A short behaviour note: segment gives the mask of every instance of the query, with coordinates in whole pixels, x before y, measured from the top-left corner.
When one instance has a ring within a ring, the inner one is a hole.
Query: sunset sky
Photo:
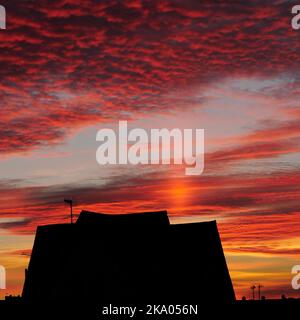
[[[20,294],[37,226],[50,223],[69,223],[69,208],[62,202],[65,197],[74,198],[76,216],[83,209],[112,213],[134,212],[168,209],[172,223],[196,222],[216,219],[237,298],[250,295],[250,287],[254,282],[263,284],[262,294],[269,298],[283,295],[299,297],[300,293],[291,288],[291,268],[300,262],[300,32],[291,28],[291,8],[297,1],[255,0],[251,1],[141,0],[50,0],[1,0],[7,11],[7,29],[0,31],[0,264],[7,268],[7,290],[0,290],[0,299],[7,294]],[[103,127],[116,128],[119,120],[128,120],[131,128],[205,128],[205,170],[201,176],[186,176],[182,167],[172,165],[117,166],[100,166],[96,161],[96,132]]]

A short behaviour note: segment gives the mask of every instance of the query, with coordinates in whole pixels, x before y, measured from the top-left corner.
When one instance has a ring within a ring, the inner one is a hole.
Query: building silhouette
[[[72,301],[72,303],[180,303],[195,303],[199,304],[208,302],[221,303],[234,302],[235,296],[215,221],[198,223],[170,225],[166,211],[129,214],[111,215],[82,211],[75,224],[57,224],[38,227],[30,261],[25,280],[22,296],[25,301],[34,302],[57,301]]]

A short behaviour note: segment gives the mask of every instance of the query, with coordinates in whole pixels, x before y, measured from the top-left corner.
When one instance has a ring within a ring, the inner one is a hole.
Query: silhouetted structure
[[[73,222],[73,200],[71,199],[64,199],[64,202],[70,205],[70,211],[71,225]]]
[[[215,221],[209,222],[174,225],[170,225],[166,211],[146,213],[114,215],[109,215],[83,211],[75,224],[59,224],[38,227],[23,290],[23,298],[27,301],[33,302],[44,301],[60,301],[109,303],[116,302],[143,302],[148,303],[153,302],[190,303],[194,302],[200,304],[210,300],[216,303],[231,302],[235,300],[235,296]]]

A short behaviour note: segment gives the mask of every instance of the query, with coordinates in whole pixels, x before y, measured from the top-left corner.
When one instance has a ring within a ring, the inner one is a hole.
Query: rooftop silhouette
[[[205,303],[212,300],[216,303],[234,302],[235,296],[215,221],[198,223],[171,225],[166,211],[112,215],[83,211],[75,224],[61,224],[42,226],[38,227],[29,266],[26,274],[22,297],[27,301],[35,302],[42,301],[72,301],[96,303],[128,302],[132,303],[169,302]]]

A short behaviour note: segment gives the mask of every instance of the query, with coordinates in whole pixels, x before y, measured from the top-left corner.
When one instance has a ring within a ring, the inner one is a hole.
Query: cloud
[[[0,209],[2,218],[22,218],[22,220],[12,223],[2,223],[1,228],[8,229],[15,233],[34,233],[36,226],[51,223],[65,223],[69,221],[69,209],[63,203],[64,197],[72,197],[75,202],[75,210],[77,215],[82,209],[88,209],[100,212],[114,213],[135,212],[154,210],[167,209],[173,222],[189,217],[196,219],[217,219],[220,224],[221,234],[225,244],[250,246],[254,240],[256,244],[275,239],[279,240],[294,237],[300,232],[298,200],[300,193],[300,172],[293,170],[282,172],[276,172],[271,175],[267,172],[263,174],[232,173],[206,174],[193,178],[186,176],[171,178],[168,170],[158,171],[126,176],[121,174],[100,185],[91,181],[80,181],[74,185],[29,186],[21,182],[2,181],[0,192]]]
[[[254,74],[263,76],[291,71],[299,67],[299,40],[291,29],[289,4],[281,1],[247,2],[236,2],[234,9],[228,2],[188,1],[106,1],[96,2],[88,0],[83,3],[76,0],[68,1],[42,1],[36,6],[30,1],[9,1],[2,3],[8,8],[8,29],[0,34],[1,62],[6,66],[0,70],[0,92],[1,96],[0,121],[0,153],[16,153],[60,143],[70,134],[82,127],[92,124],[122,117],[121,111],[132,118],[152,113],[164,113],[170,110],[186,108],[190,104],[186,98],[170,99],[169,92],[178,92],[194,85],[200,86],[233,75],[247,75]]]

